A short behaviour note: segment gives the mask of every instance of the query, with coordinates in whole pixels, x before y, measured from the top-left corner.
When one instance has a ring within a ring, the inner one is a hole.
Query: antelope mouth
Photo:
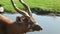
[[[43,28],[38,25],[34,26],[31,30],[30,28],[30,32],[37,32],[43,30]]]
[[[43,30],[42,27],[41,27],[38,25],[35,26],[31,29],[34,31],[38,31]]]

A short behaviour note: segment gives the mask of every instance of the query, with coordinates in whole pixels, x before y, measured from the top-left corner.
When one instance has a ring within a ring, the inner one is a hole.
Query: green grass
[[[45,9],[48,9],[56,11],[60,11],[60,0],[24,0],[30,7],[31,8],[37,7]],[[14,10],[11,4],[10,0],[0,0],[0,3],[3,4],[5,9],[10,10]],[[14,0],[17,5],[20,9],[23,9],[23,7],[19,2],[18,0]]]

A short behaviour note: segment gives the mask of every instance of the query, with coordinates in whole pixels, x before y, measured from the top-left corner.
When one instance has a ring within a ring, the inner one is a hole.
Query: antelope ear
[[[17,16],[19,17],[16,17],[16,21],[19,23],[21,23],[21,17]]]
[[[24,23],[25,22],[25,18],[23,17],[18,16],[16,19],[17,22],[20,23]]]

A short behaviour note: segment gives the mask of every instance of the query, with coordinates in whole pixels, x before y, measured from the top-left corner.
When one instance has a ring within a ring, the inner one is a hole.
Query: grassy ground
[[[37,7],[45,9],[48,9],[56,11],[60,11],[60,0],[24,0],[30,7],[31,8]],[[11,4],[10,0],[0,0],[0,4],[3,4],[4,8],[8,10],[14,10]],[[23,7],[19,2],[18,0],[14,0],[17,5],[20,9],[23,9]]]

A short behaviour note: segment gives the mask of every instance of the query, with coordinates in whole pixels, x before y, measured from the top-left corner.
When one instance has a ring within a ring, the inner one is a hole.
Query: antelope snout
[[[31,29],[34,31],[39,31],[44,29],[40,26],[38,25],[36,25]]]

